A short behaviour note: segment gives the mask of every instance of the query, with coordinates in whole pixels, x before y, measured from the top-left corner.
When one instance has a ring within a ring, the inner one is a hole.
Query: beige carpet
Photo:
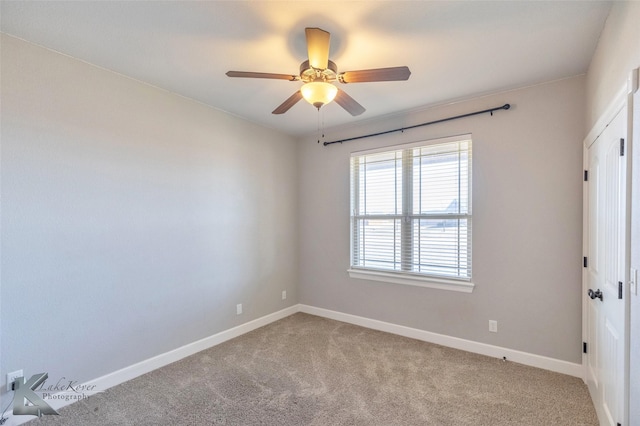
[[[135,379],[62,409],[59,416],[45,416],[29,424],[108,425],[437,425],[598,425],[597,418],[585,384],[577,378],[427,343],[305,314],[299,313]]]

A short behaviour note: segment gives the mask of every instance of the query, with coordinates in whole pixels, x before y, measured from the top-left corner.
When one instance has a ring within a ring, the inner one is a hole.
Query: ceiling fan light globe
[[[325,82],[310,82],[302,86],[301,91],[303,98],[312,105],[319,109],[321,107],[333,101],[338,91],[337,87],[332,84]]]

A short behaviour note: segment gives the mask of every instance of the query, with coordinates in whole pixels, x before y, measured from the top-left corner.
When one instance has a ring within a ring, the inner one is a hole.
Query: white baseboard
[[[103,391],[137,377],[219,344],[291,315],[299,311],[299,304],[284,309],[221,332],[137,363],[85,383],[81,386],[95,386],[96,391]],[[14,416],[9,407],[5,416],[8,420],[3,426],[10,426],[22,424],[35,418],[35,416],[24,415]],[[53,409],[57,410],[74,402],[61,399],[45,400]]]
[[[207,349],[296,313],[301,312],[415,339],[453,348],[498,358],[506,357],[510,361],[577,377],[584,379],[582,365],[510,349],[467,340],[367,318],[302,304],[298,304],[191,343],[108,374],[83,384],[85,386],[95,386],[96,390],[103,391],[206,349]],[[7,410],[5,426],[20,425],[35,418],[33,416],[13,416],[11,410]],[[56,410],[75,402],[54,399],[45,401]]]
[[[261,327],[291,315],[299,311],[297,304],[292,306],[213,335],[183,346],[174,350],[161,354],[91,381],[86,384],[91,385],[97,385],[97,389],[104,390],[122,383],[179,360],[237,337]]]
[[[392,333],[398,335],[457,349],[501,359],[505,357],[510,361],[525,365],[531,366],[580,378],[584,380],[584,370],[582,364],[574,363],[501,347],[444,335],[381,321],[306,305],[298,305],[301,312],[336,320],[376,330]]]

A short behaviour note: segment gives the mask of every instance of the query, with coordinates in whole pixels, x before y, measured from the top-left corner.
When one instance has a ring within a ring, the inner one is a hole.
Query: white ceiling
[[[320,118],[329,127],[435,104],[585,73],[610,8],[610,2],[586,1],[269,1],[110,1],[1,1],[1,28],[4,32],[196,100],[255,122],[294,135],[315,133]],[[306,59],[304,27],[319,27],[331,33],[331,58],[341,71],[407,65],[413,73],[408,81],[348,84],[340,86],[368,110],[362,116],[352,117],[335,103],[323,106],[320,117],[312,106],[302,100],[284,115],[272,115],[271,111],[298,89],[302,83],[276,80],[228,78],[224,72],[232,70],[297,74],[301,62]]]

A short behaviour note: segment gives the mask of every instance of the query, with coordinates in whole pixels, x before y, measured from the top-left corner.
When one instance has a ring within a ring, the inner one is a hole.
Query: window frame
[[[406,253],[406,238],[410,238],[412,222],[408,226],[404,225],[407,217],[416,220],[426,215],[412,213],[413,191],[409,191],[410,196],[402,195],[402,212],[394,214],[384,215],[387,219],[401,219],[401,258],[402,270],[387,270],[368,267],[354,266],[356,238],[354,227],[357,220],[355,215],[354,196],[354,191],[359,191],[359,184],[354,182],[356,174],[352,168],[353,158],[368,155],[405,151],[417,148],[428,147],[455,142],[469,141],[468,154],[468,213],[464,214],[447,215],[447,219],[456,219],[463,218],[468,221],[468,241],[467,246],[470,272],[472,261],[472,237],[471,233],[472,223],[472,134],[464,134],[448,137],[389,146],[374,149],[352,152],[350,156],[350,213],[349,217],[350,225],[350,256],[348,273],[351,278],[361,279],[447,290],[469,293],[473,291],[474,286],[471,273],[468,277],[453,277],[424,273],[419,273],[408,270],[404,266],[408,256],[413,256],[414,249],[407,250],[412,253]],[[412,181],[413,177],[413,158],[405,159],[403,153],[402,162],[403,180]],[[403,183],[403,188],[411,188],[412,183]],[[437,218],[438,215],[433,215],[429,218]],[[361,219],[365,215],[356,215]]]

